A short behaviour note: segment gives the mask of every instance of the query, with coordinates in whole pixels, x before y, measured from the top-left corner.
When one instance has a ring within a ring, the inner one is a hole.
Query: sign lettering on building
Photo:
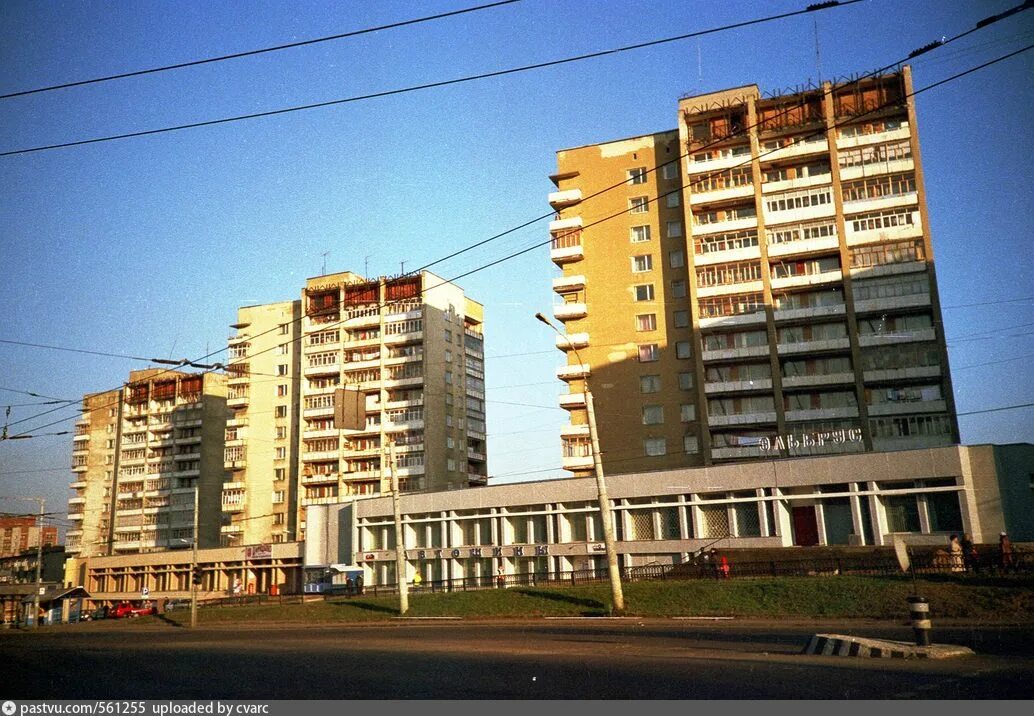
[[[771,437],[759,437],[757,443],[761,450],[766,452],[777,451],[784,449],[792,450],[834,444],[858,443],[862,442],[862,433],[860,428],[845,429],[797,434],[784,434]]]

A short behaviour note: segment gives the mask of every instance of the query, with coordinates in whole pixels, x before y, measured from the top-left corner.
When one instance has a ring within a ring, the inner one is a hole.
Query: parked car
[[[170,599],[166,601],[164,607],[165,611],[171,611],[190,608],[191,599],[176,598],[178,599]]]
[[[122,601],[109,611],[109,617],[113,618],[134,617],[149,615],[153,615],[157,613],[154,603],[149,601],[139,602]]]

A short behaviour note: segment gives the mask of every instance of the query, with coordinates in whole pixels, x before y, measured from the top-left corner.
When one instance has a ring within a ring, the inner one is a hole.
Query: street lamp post
[[[593,399],[587,380],[583,379],[589,430],[590,445],[597,486],[599,506],[610,581],[614,614],[619,615],[623,613],[625,607],[614,537],[612,513],[601,460]],[[568,336],[541,313],[536,313],[534,317],[551,328],[566,341],[575,355],[579,365],[584,365],[580,355]]]
[[[191,601],[190,624],[191,629],[196,628],[197,624],[197,606],[198,586],[196,578],[198,563],[197,559],[198,547],[199,517],[199,486],[195,483],[195,495],[193,517],[193,538],[190,581],[191,579]]]
[[[38,628],[40,603],[40,593],[42,589],[42,584],[41,580],[42,572],[43,519],[45,499],[41,497],[32,499],[37,499],[39,503],[39,515],[37,527],[37,551],[35,577],[36,586],[34,600],[34,611],[33,624],[34,628]]]

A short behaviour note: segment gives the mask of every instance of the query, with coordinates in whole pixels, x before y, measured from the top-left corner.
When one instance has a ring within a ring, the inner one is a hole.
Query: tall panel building
[[[559,213],[552,225],[551,259],[563,272],[552,284],[560,299],[554,314],[566,324],[567,336],[556,340],[569,359],[557,374],[572,386],[560,403],[571,410],[571,425],[563,429],[564,467],[584,475],[591,467],[583,388],[588,384],[595,400],[604,465],[609,472],[630,472],[737,460],[930,447],[959,442],[936,284],[909,67],[902,72],[767,97],[753,85],[680,100],[677,130],[560,151],[550,202]]]
[[[66,552],[73,558],[189,547],[192,541],[195,488],[199,499],[199,547],[219,545],[220,506],[219,497],[223,481],[223,440],[227,415],[225,376],[208,373],[197,374],[161,369],[132,370],[124,388],[83,396],[82,417],[75,425],[71,468],[75,474],[67,513],[72,526],[66,535]],[[76,583],[74,558],[69,564],[69,581]]]
[[[466,297],[461,288],[428,272],[396,278],[368,278],[347,271],[308,279],[299,301],[240,309],[236,335],[231,338],[229,406],[237,412],[227,427],[226,467],[232,475],[223,492],[224,541],[230,545],[267,541],[290,541],[304,537],[306,506],[390,491],[389,446],[394,444],[401,489],[408,491],[452,489],[487,484],[482,305]],[[345,389],[366,408],[364,429],[340,429],[334,423],[335,391]]]

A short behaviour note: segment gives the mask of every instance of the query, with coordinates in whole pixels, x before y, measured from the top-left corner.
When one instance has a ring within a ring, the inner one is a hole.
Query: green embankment
[[[912,581],[906,578],[835,576],[717,581],[655,581],[624,584],[627,614],[648,617],[695,616],[730,616],[768,618],[853,618],[908,619],[907,597],[912,593]],[[608,613],[610,588],[606,583],[573,587],[545,586],[439,594],[412,592],[408,617],[459,616],[467,618],[504,618],[554,616],[594,616]],[[1006,622],[1034,620],[1034,577],[985,579],[934,578],[919,580],[919,594],[929,599],[933,618],[954,618]],[[199,609],[200,624],[236,622],[292,622],[315,623],[377,621],[397,616],[397,596],[365,596],[299,604],[210,607]],[[168,620],[186,622],[189,613],[183,610],[168,614]]]

